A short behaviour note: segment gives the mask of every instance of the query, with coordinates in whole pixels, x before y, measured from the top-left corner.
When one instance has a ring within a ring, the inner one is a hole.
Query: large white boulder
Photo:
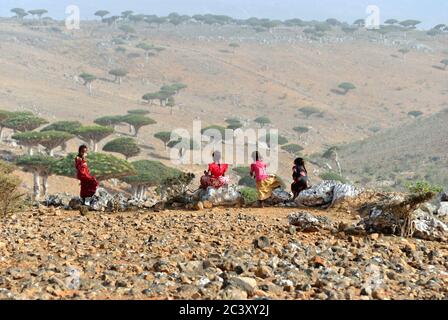
[[[301,192],[295,201],[297,205],[302,206],[312,207],[327,206],[333,206],[349,198],[353,198],[358,196],[362,191],[351,185],[342,183],[337,181],[322,181],[322,182],[308,189]]]

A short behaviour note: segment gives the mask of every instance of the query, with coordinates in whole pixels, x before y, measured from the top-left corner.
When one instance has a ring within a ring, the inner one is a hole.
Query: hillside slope
[[[339,153],[344,171],[350,176],[364,179],[360,181],[377,183],[382,181],[385,186],[394,184],[403,185],[407,180],[412,181],[420,179],[424,179],[443,186],[448,185],[448,139],[448,109],[429,117],[420,119],[410,124],[391,129],[365,140],[349,144],[341,147]]]
[[[0,108],[10,110],[31,110],[51,121],[62,120],[78,120],[88,124],[100,116],[122,114],[131,109],[148,108],[158,125],[144,127],[138,137],[139,143],[146,146],[145,150],[138,158],[157,158],[166,161],[167,154],[161,142],[152,137],[155,132],[183,128],[191,130],[193,119],[201,119],[204,126],[215,124],[225,125],[224,119],[235,116],[243,120],[247,128],[259,127],[252,121],[259,116],[269,116],[274,127],[291,142],[304,146],[304,155],[319,152],[327,145],[346,143],[370,137],[375,132],[411,122],[408,112],[418,110],[429,116],[448,106],[446,73],[431,66],[444,59],[445,37],[419,37],[417,41],[433,48],[431,52],[413,50],[404,58],[396,56],[403,40],[400,34],[391,35],[388,43],[382,43],[373,35],[348,36],[334,30],[323,42],[310,41],[304,37],[302,29],[284,28],[258,33],[252,29],[236,26],[217,27],[201,25],[163,25],[158,28],[135,24],[136,34],[129,36],[117,28],[94,22],[83,22],[81,30],[71,33],[64,30],[54,31],[53,26],[24,26],[12,20],[0,20]],[[176,98],[176,106],[171,116],[169,108],[145,104],[141,100],[142,94],[157,91],[163,84],[183,82],[189,87]],[[280,176],[289,178],[293,156],[280,150]],[[166,49],[146,61],[143,50],[135,47],[142,42],[156,45]],[[82,72],[94,73],[99,79],[93,83],[93,96],[89,95],[78,76]],[[112,68],[126,68],[130,73],[119,86],[108,73]],[[345,95],[333,93],[340,82],[354,83],[357,89]],[[305,117],[298,109],[305,106],[313,106],[321,111],[320,116]],[[299,126],[309,128],[308,133],[299,135],[292,129]],[[183,169],[200,173],[204,168],[184,165]],[[126,48],[126,53],[115,52],[118,46]],[[115,45],[116,38],[125,40],[123,45]],[[238,42],[239,48],[230,48],[229,43]],[[72,142],[70,149],[76,148],[77,142]],[[132,59],[128,53],[140,55]]]

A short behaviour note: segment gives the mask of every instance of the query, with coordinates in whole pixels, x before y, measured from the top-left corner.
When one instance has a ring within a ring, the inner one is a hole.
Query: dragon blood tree
[[[4,110],[0,110],[0,143],[3,139],[3,127],[2,122],[4,121],[10,117],[12,113],[8,111]]]
[[[136,161],[132,163],[133,167],[135,168],[136,174],[119,179],[131,185],[133,193],[134,198],[140,200],[144,200],[146,191],[150,187],[158,186],[161,187],[167,180],[180,177],[183,173],[179,170],[166,166],[160,162],[156,161],[144,160]]]
[[[16,161],[16,165],[22,168],[26,172],[32,172],[34,179],[34,196],[36,200],[41,196],[45,197],[48,193],[48,177],[53,174],[52,170],[53,166],[57,161],[54,157],[46,155],[40,154],[35,155],[27,155],[19,157]]]
[[[127,115],[122,117],[122,121],[130,126],[130,131],[133,131],[135,137],[137,136],[139,131],[143,126],[152,125],[157,123],[156,121],[148,117],[136,114],[129,114]]]
[[[67,132],[51,131],[46,131],[40,132],[30,131],[28,132],[18,133],[12,136],[13,139],[18,141],[18,143],[24,146],[28,147],[29,155],[33,155],[32,148],[41,145],[45,147],[48,152],[50,156],[53,156],[54,149],[64,144],[75,136]]]
[[[134,139],[127,137],[121,137],[108,142],[103,148],[103,151],[119,153],[125,156],[126,160],[130,159],[129,158],[137,156],[141,151],[140,147],[139,147]]]
[[[45,127],[41,130],[42,132],[47,131],[57,131],[71,133],[73,134],[76,130],[82,126],[82,124],[78,121],[60,121],[52,123],[51,124]]]
[[[82,126],[74,131],[74,134],[84,141],[90,144],[90,147],[95,153],[98,149],[98,143],[102,140],[114,133],[114,129],[110,127],[103,126],[97,125],[90,126]]]
[[[103,116],[105,117],[101,117],[94,120],[94,123],[101,126],[105,126],[112,127],[115,131],[115,127],[121,123],[122,123],[123,116]]]
[[[90,171],[95,178],[99,181],[105,181],[111,179],[116,179],[126,177],[135,174],[136,172],[133,166],[128,161],[121,159],[109,154],[99,153],[89,153],[87,160]],[[77,154],[72,153],[64,158],[57,161],[52,169],[54,174],[74,178],[76,177],[75,160]]]
[[[154,136],[157,140],[158,139],[164,143],[165,149],[166,151],[167,147],[167,144],[171,141],[172,135],[172,133],[168,131],[161,131],[163,132],[158,132],[154,134]]]
[[[1,126],[12,130],[15,132],[22,132],[31,131],[38,128],[43,125],[48,123],[48,121],[44,119],[35,116],[30,113],[26,112],[15,112],[17,113],[12,113],[9,117],[1,122]]]

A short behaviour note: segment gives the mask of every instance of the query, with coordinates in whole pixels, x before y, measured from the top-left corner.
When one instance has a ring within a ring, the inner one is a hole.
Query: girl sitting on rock
[[[293,193],[293,199],[296,199],[299,194],[304,190],[308,189],[309,183],[307,171],[305,166],[305,162],[303,158],[297,158],[294,162],[294,167],[292,168],[293,172],[293,182],[291,186],[291,189]]]
[[[274,175],[270,175],[266,173],[267,163],[263,162],[260,155],[258,151],[255,151],[252,156],[252,157],[255,162],[251,164],[250,171],[251,176],[256,178],[256,187],[258,195],[259,207],[264,207],[264,201],[272,196],[273,190],[282,186],[282,182]]]
[[[229,178],[225,176],[228,169],[228,164],[221,164],[221,154],[219,151],[215,151],[212,155],[213,159],[213,163],[208,165],[208,170],[204,172],[204,176],[202,176],[200,181],[202,189],[207,189],[208,187],[212,187],[218,189],[224,186],[229,184],[230,180]]]

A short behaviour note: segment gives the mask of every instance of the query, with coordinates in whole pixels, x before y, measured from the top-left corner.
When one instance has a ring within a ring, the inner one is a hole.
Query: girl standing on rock
[[[79,148],[78,154],[75,160],[75,167],[77,171],[77,179],[80,180],[80,184],[81,188],[80,192],[80,196],[83,200],[83,203],[85,203],[85,199],[91,197],[95,194],[99,184],[95,177],[92,176],[89,170],[86,159],[88,149],[86,145],[81,145]]]
[[[256,187],[258,195],[259,205],[260,207],[264,207],[264,201],[272,196],[273,190],[282,186],[282,182],[274,175],[270,175],[266,173],[267,163],[263,162],[260,155],[258,151],[255,151],[252,156],[255,162],[251,164],[250,171],[251,176],[256,178]]]
[[[212,187],[218,189],[224,186],[229,184],[230,180],[225,175],[228,169],[228,164],[221,164],[221,154],[219,151],[215,151],[212,155],[213,159],[213,163],[209,164],[208,171],[204,171],[204,176],[201,177],[201,189],[207,189],[208,187]]]
[[[308,189],[308,176],[307,171],[305,166],[305,162],[303,158],[297,158],[294,162],[294,167],[292,168],[293,172],[293,182],[291,186],[291,189],[293,193],[293,199],[296,199],[299,194],[304,190]]]

